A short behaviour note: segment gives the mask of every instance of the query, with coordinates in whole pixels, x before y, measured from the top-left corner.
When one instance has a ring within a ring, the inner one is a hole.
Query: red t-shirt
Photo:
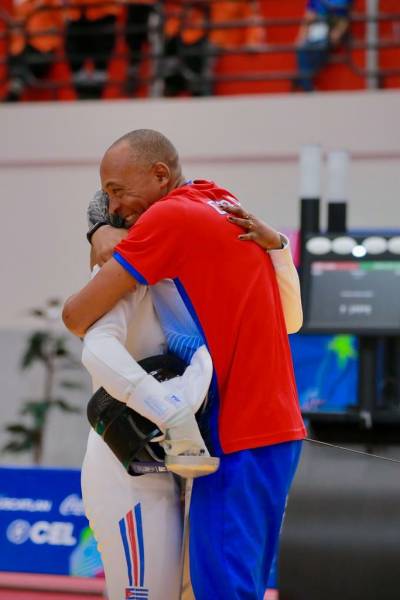
[[[221,199],[237,202],[229,192],[208,181],[197,181],[176,189],[150,207],[130,230],[128,237],[117,246],[114,256],[139,282],[150,285],[154,293],[155,305],[168,340],[179,349],[185,344],[194,351],[196,346],[206,342],[214,363],[214,375],[208,418],[214,452],[230,452],[304,438],[305,430],[299,407],[289,345],[275,272],[269,256],[256,244],[244,243],[237,239],[240,229],[227,221],[226,215],[218,204]]]

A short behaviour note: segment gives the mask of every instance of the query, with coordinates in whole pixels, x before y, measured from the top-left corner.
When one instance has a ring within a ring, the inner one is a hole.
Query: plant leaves
[[[39,361],[43,362],[47,359],[45,348],[45,346],[48,341],[50,336],[47,332],[37,331],[32,334],[28,339],[27,347],[25,352],[22,357],[21,364],[21,368],[24,369],[32,365],[35,361]]]
[[[65,400],[61,399],[57,399],[52,402],[53,407],[57,407],[64,412],[72,413],[76,413],[77,414],[81,413],[81,409],[66,402]]]
[[[36,427],[31,428],[24,425],[18,424],[9,424],[4,428],[11,434],[17,436],[18,439],[11,440],[10,443],[14,442],[17,444],[30,444],[29,448],[30,447],[34,447],[40,439],[41,435],[41,429]]]
[[[74,381],[64,380],[60,382],[60,386],[64,388],[73,390],[74,389],[82,389],[83,387],[82,383]]]
[[[5,428],[8,432],[17,434],[26,435],[31,434],[33,430],[34,429],[32,429],[21,424],[16,424],[13,423],[6,425]]]
[[[63,337],[58,337],[55,341],[55,347],[54,351],[56,356],[59,357],[66,357],[70,356],[70,354],[66,346],[66,339],[63,335]]]
[[[45,418],[46,414],[50,407],[50,403],[47,399],[42,401],[34,401],[26,402],[22,409],[20,410],[20,414],[23,415],[29,414],[33,416],[35,421],[37,425],[43,423]]]
[[[82,369],[80,362],[69,349],[69,338],[56,332],[52,326],[59,317],[58,309],[62,303],[59,299],[49,298],[44,308],[34,307],[29,313],[42,319],[41,329],[32,332],[26,341],[26,345],[21,360],[21,369],[26,369],[37,363],[41,363],[44,373],[42,397],[26,398],[19,414],[26,418],[26,425],[22,422],[10,423],[4,426],[4,430],[9,434],[9,439],[2,451],[15,452],[31,451],[35,461],[39,460],[38,456],[41,452],[46,422],[49,410],[55,408],[67,413],[81,413],[80,408],[68,403],[65,399],[54,396],[58,387],[73,390],[81,389],[84,385],[79,381],[75,381],[73,373],[64,373],[68,370]]]
[[[23,441],[11,441],[6,444],[2,447],[2,452],[10,452],[15,453],[22,452],[30,450],[34,447],[34,443],[32,439],[27,438]]]

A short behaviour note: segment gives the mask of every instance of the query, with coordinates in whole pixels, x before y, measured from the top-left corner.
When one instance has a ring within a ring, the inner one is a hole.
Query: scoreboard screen
[[[400,260],[313,260],[307,264],[307,293],[305,330],[375,334],[386,333],[393,335],[400,333]]]

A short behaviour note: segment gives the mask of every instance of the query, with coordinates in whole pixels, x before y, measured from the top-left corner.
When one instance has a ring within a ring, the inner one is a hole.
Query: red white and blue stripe
[[[148,600],[149,590],[144,588],[145,570],[145,564],[144,543],[141,506],[138,502],[133,510],[129,511],[119,522],[119,526],[124,549],[127,566],[129,586],[126,590],[126,599],[133,600]]]

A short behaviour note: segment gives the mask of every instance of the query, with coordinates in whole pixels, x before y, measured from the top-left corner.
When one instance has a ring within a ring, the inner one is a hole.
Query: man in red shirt
[[[249,245],[246,253],[240,248],[237,224],[228,222],[222,203],[237,204],[236,197],[210,181],[184,181],[175,149],[160,133],[140,129],[121,138],[106,152],[101,165],[102,186],[110,198],[109,211],[135,224],[127,238],[118,245],[113,257],[84,289],[66,302],[63,321],[75,333],[82,336],[90,325],[109,310],[126,293],[134,290],[137,282],[150,285],[153,301],[170,349],[188,361],[200,345],[206,344],[213,360],[214,370],[207,411],[203,415],[203,431],[211,453],[221,457],[221,466],[216,474],[195,482],[191,511],[191,575],[195,596],[197,600],[262,598],[278,538],[288,492],[295,470],[305,432],[298,404],[284,317],[274,271],[269,256],[257,245]],[[281,246],[279,233],[271,232],[271,250]]]

